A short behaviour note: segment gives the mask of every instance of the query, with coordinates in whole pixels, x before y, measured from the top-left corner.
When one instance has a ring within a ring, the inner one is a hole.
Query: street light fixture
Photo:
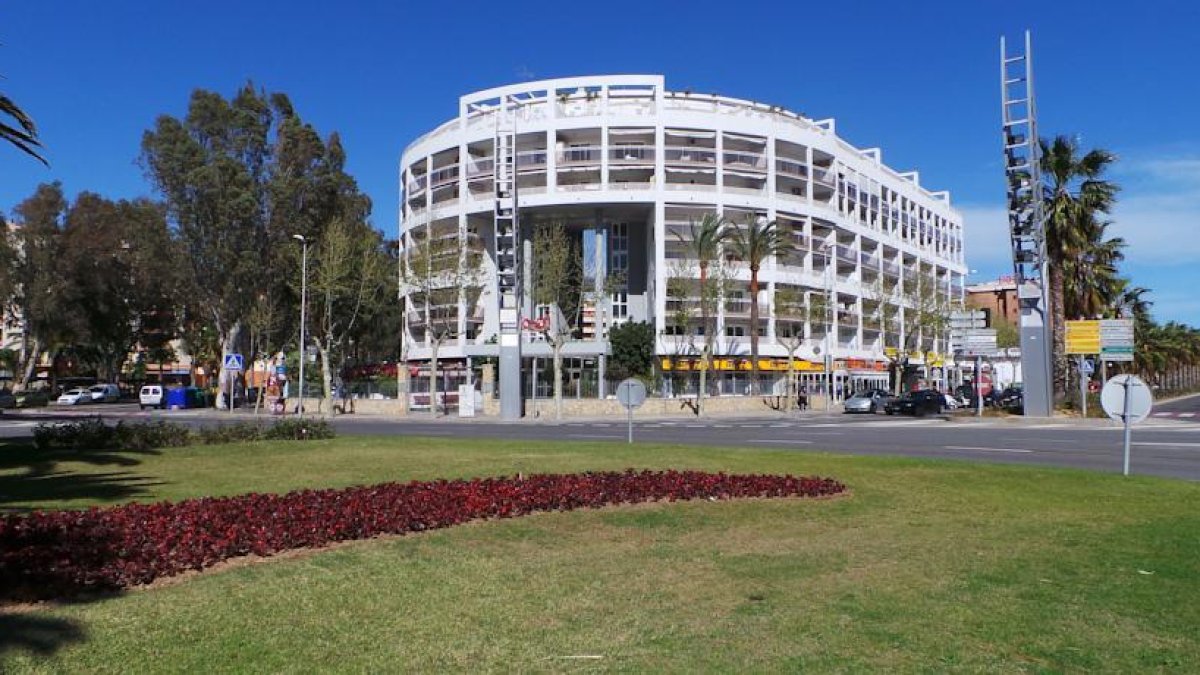
[[[304,383],[305,385],[304,370],[306,343],[305,329],[306,323],[306,291],[307,271],[306,267],[307,261],[307,239],[302,235],[293,233],[292,238],[302,242],[302,289],[300,313],[299,364],[299,374],[297,415],[303,415]]]
[[[825,294],[825,310],[826,328],[824,332],[824,360],[826,407],[827,412],[832,410],[834,403],[833,390],[832,355],[830,349],[830,333],[833,329],[834,322],[833,317],[834,310],[832,297],[833,285],[830,280],[830,273],[831,255],[830,250],[833,246],[832,242],[826,241],[816,250],[824,257],[823,282]]]

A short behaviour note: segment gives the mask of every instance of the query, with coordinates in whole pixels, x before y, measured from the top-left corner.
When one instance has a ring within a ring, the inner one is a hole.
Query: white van
[[[117,385],[113,384],[97,384],[89,387],[92,403],[115,403],[119,401],[120,397],[120,391]]]
[[[165,404],[165,396],[163,387],[160,385],[146,385],[141,388],[139,394],[139,407],[144,410],[147,406],[162,408]]]

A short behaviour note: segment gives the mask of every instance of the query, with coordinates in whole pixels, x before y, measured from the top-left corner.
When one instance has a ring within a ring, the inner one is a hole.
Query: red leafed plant
[[[541,511],[556,511],[665,500],[827,496],[845,492],[845,485],[827,478],[670,471],[630,471],[399,483],[322,490],[301,490],[282,495],[258,494],[66,511],[37,512],[0,517],[0,599],[33,600],[68,596],[91,590],[113,590],[143,584],[188,570],[200,570],[232,558],[251,554],[265,556],[292,549],[323,546],[329,543],[440,528],[478,519],[513,517]]]

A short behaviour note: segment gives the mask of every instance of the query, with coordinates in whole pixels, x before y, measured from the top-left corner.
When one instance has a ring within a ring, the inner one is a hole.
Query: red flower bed
[[[261,555],[341,541],[441,528],[477,519],[513,517],[540,511],[557,511],[662,500],[715,499],[762,497],[815,497],[842,493],[846,486],[834,480],[811,477],[712,474],[692,471],[627,472],[380,484],[372,486],[188,500],[176,503],[136,504],[80,511],[37,512],[0,518],[0,597],[11,599],[41,599],[66,596],[88,590],[112,590],[143,584],[188,570],[199,570],[238,556]]]

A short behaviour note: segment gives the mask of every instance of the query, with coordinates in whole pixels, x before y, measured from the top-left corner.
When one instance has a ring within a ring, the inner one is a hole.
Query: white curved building
[[[663,76],[626,75],[570,78],[523,83],[468,94],[460,99],[457,116],[409,144],[401,156],[402,246],[427,233],[455,241],[483,254],[482,294],[444,295],[410,294],[405,328],[410,362],[429,360],[429,327],[452,328],[438,355],[452,363],[499,354],[501,323],[506,289],[515,289],[517,319],[536,314],[527,294],[531,224],[563,222],[580,242],[588,285],[598,291],[580,318],[574,341],[567,344],[570,395],[603,383],[604,324],[643,320],[653,324],[664,369],[675,372],[695,367],[696,326],[675,326],[680,299],[668,297],[668,279],[687,268],[685,237],[689,223],[712,211],[737,224],[755,216],[775,220],[795,245],[794,254],[765,262],[761,275],[760,367],[770,386],[781,374],[785,335],[803,332],[797,369],[815,375],[831,364],[843,388],[886,381],[885,348],[905,344],[889,323],[880,324],[881,302],[870,290],[881,276],[902,285],[919,273],[934,278],[946,296],[961,298],[965,272],[962,216],[951,207],[949,194],[922,188],[916,172],[900,173],[883,164],[880,149],[858,149],[836,136],[834,120],[812,120],[779,107],[721,96],[666,90]],[[722,393],[744,393],[749,369],[749,270],[735,264],[715,320],[716,381]],[[783,287],[832,299],[833,315],[800,322],[775,316],[772,298]],[[522,358],[549,356],[549,347],[528,331],[522,338]],[[519,223],[515,239],[506,236],[513,198]],[[523,280],[509,260],[524,255]],[[515,191],[506,180],[509,169],[516,173]]]

